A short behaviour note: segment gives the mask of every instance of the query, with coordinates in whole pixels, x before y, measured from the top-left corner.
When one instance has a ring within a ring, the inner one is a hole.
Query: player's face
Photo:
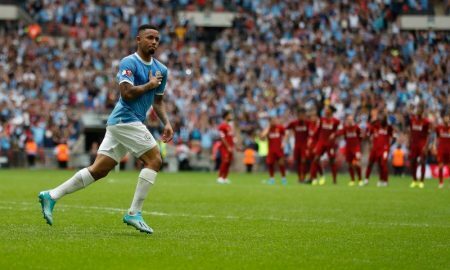
[[[424,113],[423,109],[418,109],[416,113],[416,114],[418,117],[422,117],[423,113]]]
[[[349,115],[349,117],[348,115],[346,119],[347,125],[353,125],[354,123],[354,121],[353,116]]]
[[[304,120],[305,118],[305,113],[300,111],[300,112],[297,113],[298,119],[300,120]]]
[[[325,110],[325,116],[327,117],[331,117],[332,115],[332,110],[328,107],[326,107]]]
[[[137,37],[137,42],[138,46],[141,50],[143,53],[153,55],[158,47],[160,39],[158,31],[153,29],[145,29],[141,31],[140,31]]]
[[[445,115],[443,119],[443,120],[446,125],[450,125],[450,115]]]
[[[278,121],[277,117],[273,117],[270,119],[270,123],[272,126],[277,124],[278,122]]]
[[[224,119],[228,122],[230,122],[234,119],[233,118],[231,114],[227,114],[226,118]]]

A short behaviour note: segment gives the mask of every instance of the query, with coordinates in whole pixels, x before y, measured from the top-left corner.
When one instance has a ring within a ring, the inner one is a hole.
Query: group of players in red
[[[374,165],[378,164],[379,178],[378,187],[384,187],[388,185],[388,159],[391,146],[395,141],[395,130],[388,122],[387,115],[380,113],[376,119],[370,123],[365,131],[362,130],[351,115],[347,116],[341,129],[340,121],[333,116],[336,109],[332,106],[326,106],[324,112],[324,117],[318,118],[314,112],[309,114],[303,107],[297,110],[297,119],[289,123],[285,126],[279,123],[276,117],[271,118],[269,126],[260,134],[260,138],[267,138],[269,147],[266,161],[270,178],[268,184],[274,184],[275,165],[278,165],[282,178],[282,184],[286,184],[286,164],[283,145],[286,137],[287,130],[291,130],[295,137],[295,144],[293,153],[296,164],[299,183],[305,183],[315,185],[325,185],[325,180],[321,163],[321,156],[327,154],[332,173],[333,183],[337,184],[337,172],[336,155],[338,147],[337,141],[341,136],[345,141],[345,157],[351,179],[349,186],[356,185],[355,177],[360,186],[367,185]],[[413,180],[410,187],[424,188],[425,167],[427,154],[430,149],[430,136],[433,130],[431,122],[424,115],[423,108],[418,108],[415,114],[411,115],[409,129],[409,151],[410,167]],[[450,166],[450,115],[447,111],[443,116],[443,123],[434,128],[436,138],[433,149],[437,152],[439,171],[439,187],[442,188],[444,183],[443,169],[445,165]],[[227,183],[228,172],[233,156],[233,150],[234,142],[232,128],[229,123],[232,119],[231,113],[225,113],[223,123],[219,126],[222,142],[221,149],[222,161],[219,172],[218,183]],[[362,179],[361,156],[361,143],[364,138],[369,138],[372,143],[364,180]],[[420,179],[416,176],[419,164],[421,169]],[[307,173],[311,179],[306,180]]]

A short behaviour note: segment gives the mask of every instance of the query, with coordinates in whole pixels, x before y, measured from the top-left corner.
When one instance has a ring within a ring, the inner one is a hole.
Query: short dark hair
[[[225,119],[230,113],[231,115],[231,111],[227,110],[228,111],[224,111],[222,115],[222,118]]]
[[[157,27],[153,25],[149,24],[144,24],[140,26],[139,25],[138,32],[138,33],[142,31],[142,30],[151,29],[158,31],[159,31]]]
[[[305,114],[306,113],[306,109],[303,107],[298,107],[297,109],[297,113]]]

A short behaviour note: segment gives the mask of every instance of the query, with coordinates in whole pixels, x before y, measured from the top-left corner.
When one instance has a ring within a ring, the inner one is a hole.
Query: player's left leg
[[[417,170],[418,164],[417,159],[418,161],[418,156],[414,148],[411,148],[410,155],[410,169],[413,180],[413,181],[410,185],[411,188],[418,186],[417,179]]]
[[[299,184],[304,182],[304,158],[302,154],[301,149],[295,148],[294,151],[294,163],[296,164],[297,168],[297,174]]]
[[[231,182],[228,178],[228,176],[231,166],[233,158],[233,154],[231,153],[229,153],[225,168],[224,169],[224,173],[223,175],[224,179],[224,183],[226,184],[230,184]]]
[[[439,188],[443,188],[444,184],[443,173],[444,164],[441,162],[440,161],[438,165],[439,167],[438,171],[439,177]]]
[[[283,155],[280,155],[278,163],[280,171],[280,173],[282,177],[281,183],[284,185],[288,184],[287,183],[286,174],[285,159]]]
[[[426,167],[426,154],[422,152],[422,153],[419,158],[419,163],[421,167],[420,173],[421,172],[420,180],[419,184],[419,188],[424,188],[424,182]]]
[[[144,163],[144,167],[140,172],[134,196],[130,207],[127,214],[124,216],[123,220],[126,224],[134,227],[141,232],[150,234],[154,232],[145,222],[141,214],[144,201],[147,197],[149,190],[155,182],[157,174],[161,167],[162,161],[159,149],[156,145],[154,147],[143,154],[138,158]]]
[[[275,158],[273,153],[269,152],[266,158],[266,162],[269,174],[269,179],[267,183],[270,185],[273,185],[275,182],[274,178],[275,168]]]
[[[355,178],[353,162],[353,155],[348,151],[350,150],[346,149],[346,154],[345,152],[346,160],[347,164],[349,173],[351,178],[351,181],[347,184],[350,186],[354,186],[355,184]]]
[[[382,179],[383,185],[384,187],[388,186],[388,179],[389,175],[388,170],[388,152],[386,151],[383,155],[381,162],[382,162],[382,176],[381,181]]]
[[[372,149],[370,153],[369,158],[368,164],[366,168],[365,177],[365,179],[363,183],[366,185],[369,183],[369,179],[374,165],[376,161],[376,152]]]
[[[337,184],[337,171],[336,154],[336,146],[332,146],[328,149],[327,153],[328,157],[329,157],[331,169],[333,181],[334,184]]]
[[[219,184],[223,184],[227,183],[227,178],[229,170],[231,163],[231,155],[228,151],[224,150],[221,151],[222,161],[219,170],[219,177],[217,180],[217,181]]]

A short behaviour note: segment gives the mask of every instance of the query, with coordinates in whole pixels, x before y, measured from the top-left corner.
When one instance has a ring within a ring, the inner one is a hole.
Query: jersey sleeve
[[[126,82],[132,85],[134,85],[134,75],[136,71],[135,66],[131,59],[132,58],[125,58],[120,61],[119,65],[119,69],[117,74],[116,79],[119,85],[120,83]]]
[[[224,125],[222,124],[221,123],[218,127],[218,131],[219,131],[220,138],[225,138],[226,130]]]
[[[289,124],[285,126],[285,129],[289,130],[287,129],[293,129],[294,125],[295,125],[295,121],[290,121],[292,122],[288,123]]]
[[[166,85],[168,73],[168,72],[167,68],[166,70],[162,72],[163,77],[161,83],[161,84],[156,90],[155,94],[158,95],[164,95],[164,93]]]
[[[392,126],[389,126],[388,131],[388,133],[390,137],[394,137],[394,131]]]
[[[340,121],[336,119],[335,118],[334,125],[334,132],[337,132],[339,129],[340,125]]]

